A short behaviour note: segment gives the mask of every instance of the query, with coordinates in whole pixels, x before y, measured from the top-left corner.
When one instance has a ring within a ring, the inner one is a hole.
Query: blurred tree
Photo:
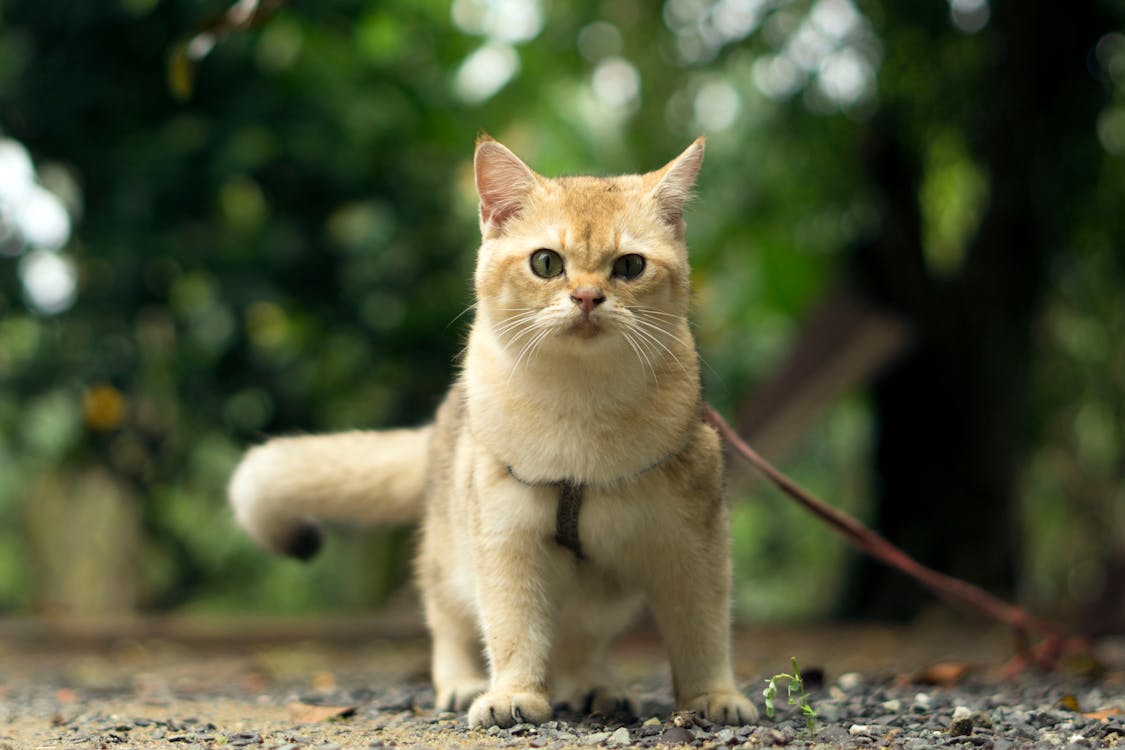
[[[991,15],[986,27],[969,37],[948,22],[948,12],[936,3],[887,6],[885,20],[889,48],[882,79],[883,101],[866,134],[866,169],[879,197],[882,231],[854,252],[851,267],[856,280],[881,304],[903,315],[914,331],[913,349],[875,383],[877,527],[927,564],[1010,596],[1015,589],[1019,559],[1019,478],[1034,438],[1035,408],[1031,390],[1034,326],[1042,311],[1053,258],[1067,254],[1084,207],[1093,202],[1102,151],[1091,128],[1107,97],[1090,66],[1094,45],[1112,24],[1096,4],[1010,3],[1002,0],[981,6]],[[927,597],[916,585],[865,560],[853,575],[849,612],[877,617],[914,615]]]
[[[476,228],[469,160],[476,131],[490,130],[545,174],[649,170],[703,132],[709,136],[700,202],[690,213],[699,338],[709,369],[709,398],[728,413],[780,367],[798,329],[794,322],[843,275],[913,325],[916,347],[864,397],[852,394],[812,424],[786,467],[812,488],[855,512],[877,513],[882,530],[931,564],[1004,589],[1017,572],[1028,597],[1089,604],[1105,594],[1106,561],[1121,548],[1125,373],[1121,353],[1121,202],[1125,197],[1125,45],[1119,8],[959,0],[900,5],[872,0],[586,0],[568,4],[526,0],[263,2],[273,12],[253,22],[217,26],[207,18],[252,12],[256,2],[131,0],[73,4],[7,0],[0,13],[0,609],[25,609],[44,599],[22,561],[58,558],[47,546],[67,543],[37,512],[86,519],[100,507],[80,490],[85,477],[112,477],[115,514],[130,506],[143,531],[132,599],[147,608],[226,607],[301,610],[365,606],[403,577],[402,535],[335,544],[309,569],[266,558],[232,527],[223,487],[242,447],[266,434],[402,424],[425,420],[447,384],[463,328]],[[777,499],[757,497],[734,510],[740,611],[762,618],[822,615],[846,597],[855,612],[907,614],[920,602],[897,582],[862,568],[849,590],[842,545]],[[42,504],[29,501],[42,487],[63,488]]]

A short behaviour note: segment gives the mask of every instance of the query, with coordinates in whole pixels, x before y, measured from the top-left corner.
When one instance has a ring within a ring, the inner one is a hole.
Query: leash
[[[1009,603],[976,585],[925,566],[850,515],[825,503],[798,485],[755,452],[709,404],[704,404],[703,412],[704,420],[714,427],[739,456],[744,459],[784,493],[808,511],[825,522],[859,549],[917,581],[937,595],[963,603],[1010,627],[1015,637],[1017,654],[1004,670],[1013,676],[1030,663],[1050,669],[1057,667],[1059,657],[1071,653],[1088,653],[1089,645],[1082,638],[1067,638],[1051,625],[1033,616],[1023,608]],[[1029,642],[1031,632],[1045,636],[1042,642],[1032,647]]]
[[[962,603],[1012,628],[1015,639],[1016,656],[1005,666],[1005,673],[1013,677],[1029,664],[1054,670],[1063,655],[1089,652],[1089,645],[1084,639],[1066,637],[1051,625],[1031,615],[1026,609],[1009,603],[976,585],[925,566],[853,517],[817,498],[773,466],[750,447],[713,407],[703,403],[702,419],[714,428],[736,453],[784,493],[813,515],[825,522],[858,549],[915,580],[940,597]],[[585,560],[578,531],[578,524],[585,485],[566,479],[554,482],[536,483],[521,479],[509,465],[508,472],[516,480],[529,486],[553,486],[558,490],[555,542],[572,552],[578,561]],[[1044,639],[1033,647],[1030,642],[1031,633],[1041,634]],[[646,471],[675,456],[678,452],[659,461]]]

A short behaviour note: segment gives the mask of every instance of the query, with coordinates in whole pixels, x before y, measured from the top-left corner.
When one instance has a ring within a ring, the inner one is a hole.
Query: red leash
[[[709,404],[704,404],[704,419],[714,427],[738,454],[792,499],[814,515],[822,519],[854,545],[876,559],[908,575],[941,597],[963,603],[1012,628],[1015,639],[1017,654],[1005,668],[1005,673],[1014,674],[1031,663],[1051,670],[1057,667],[1059,657],[1065,653],[1088,650],[1083,639],[1067,638],[1052,626],[1028,613],[1025,609],[1009,603],[973,584],[926,567],[851,516],[823,502],[802,488],[756,453]],[[1043,641],[1033,647],[1029,644],[1032,633],[1043,635]]]

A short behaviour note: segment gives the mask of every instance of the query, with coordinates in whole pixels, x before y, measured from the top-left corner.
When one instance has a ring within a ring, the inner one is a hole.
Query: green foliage
[[[223,499],[228,475],[243,448],[271,434],[412,424],[426,420],[449,382],[464,333],[477,228],[469,158],[477,131],[489,130],[545,173],[642,171],[662,165],[701,132],[709,136],[699,202],[689,210],[698,336],[707,366],[708,397],[730,414],[781,362],[809,305],[839,278],[846,254],[868,241],[884,223],[863,159],[870,123],[887,121],[923,159],[923,207],[938,265],[954,274],[994,189],[979,152],[979,116],[990,104],[981,72],[1003,47],[990,33],[964,34],[950,24],[945,3],[770,2],[741,17],[735,3],[525,3],[537,12],[517,24],[485,0],[289,3],[250,24],[227,28],[207,53],[188,60],[182,46],[233,5],[221,0],[124,0],[68,7],[28,0],[0,4],[0,140],[16,140],[30,152],[37,181],[66,207],[72,231],[61,248],[27,247],[0,223],[0,612],[42,608],[22,561],[37,558],[25,533],[44,477],[102,467],[141,521],[137,606],[144,608],[246,608],[287,611],[363,608],[403,577],[405,535],[377,536],[371,553],[360,536],[333,545],[311,568],[267,558],[234,527]],[[1122,368],[1119,353],[1121,261],[1112,238],[1122,236],[1122,48],[1112,39],[1102,51],[1112,100],[1092,130],[1105,154],[1095,202],[1078,208],[1082,227],[1060,254],[1040,344],[1039,420],[1049,441],[1028,476],[1028,508],[1049,518],[1066,517],[1071,483],[1091,466],[1098,483],[1082,485],[1084,516],[1062,537],[1030,513],[1029,561],[1038,593],[1058,590],[1077,566],[1101,565],[1121,534],[1097,519],[1121,492]],[[734,508],[739,611],[756,616],[810,616],[832,610],[845,552],[815,525],[768,495]],[[854,511],[866,508],[870,422],[865,401],[853,397],[815,427],[790,464],[800,481]],[[73,282],[73,298],[57,311],[38,305],[26,282],[32,257]],[[836,29],[820,59],[794,66],[798,30]],[[493,64],[517,61],[500,84],[473,79],[470,62],[491,51]],[[1073,541],[1096,533],[1094,549]]]
[[[782,680],[786,681],[787,704],[798,706],[806,720],[806,727],[811,735],[815,734],[817,713],[809,702],[805,687],[799,669],[796,657],[791,657],[793,670],[792,674],[783,673],[775,675],[766,681],[768,686],[762,691],[765,704],[767,716],[772,719],[775,714],[775,702],[779,692],[777,682]]]
[[[989,180],[968,153],[959,133],[948,132],[934,136],[925,155],[925,171],[920,189],[921,207],[924,224],[924,248],[926,260],[932,274],[939,277],[955,276],[961,269],[971,240],[975,237],[985,210],[988,196]]]

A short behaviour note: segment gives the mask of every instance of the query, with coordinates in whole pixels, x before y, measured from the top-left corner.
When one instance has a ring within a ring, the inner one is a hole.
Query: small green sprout
[[[775,707],[774,702],[778,694],[777,680],[787,680],[787,705],[797,705],[805,717],[808,730],[810,735],[815,733],[816,725],[816,712],[809,703],[796,658],[792,657],[793,674],[778,674],[767,680],[767,686],[763,691],[767,716],[772,719],[775,713]]]

